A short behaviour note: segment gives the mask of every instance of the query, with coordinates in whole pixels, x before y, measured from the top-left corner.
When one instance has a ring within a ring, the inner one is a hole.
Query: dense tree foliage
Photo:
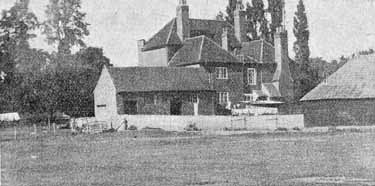
[[[18,1],[8,10],[3,10],[0,21],[0,72],[1,76],[0,89],[0,112],[12,112],[18,110],[19,106],[17,103],[17,95],[19,91],[18,87],[21,77],[16,72],[17,67],[28,62],[27,57],[28,59],[31,50],[29,45],[28,40],[36,36],[32,33],[38,26],[38,21],[35,15],[28,10],[28,0],[24,0],[22,1]]]
[[[86,14],[80,11],[81,7],[81,0],[50,0],[46,10],[47,20],[44,24],[44,33],[47,37],[47,41],[51,44],[57,44],[58,52],[60,54],[70,54],[72,46],[84,47],[86,46],[83,40],[84,37],[89,35],[88,23],[84,21]]]
[[[315,71],[311,68],[310,61],[309,36],[310,34],[308,28],[308,22],[304,4],[303,0],[299,0],[297,7],[297,11],[295,12],[294,21],[294,27],[293,32],[295,36],[296,40],[293,47],[295,54],[295,60],[299,67],[299,72],[295,80],[296,86],[298,91],[296,93],[296,97],[299,98],[306,94],[314,87],[315,75]]]
[[[24,114],[41,115],[45,116],[45,120],[52,117],[57,112],[63,112],[75,117],[89,116],[93,116],[94,108],[94,104],[93,91],[102,69],[104,65],[111,66],[110,62],[108,58],[104,56],[103,49],[99,48],[91,47],[86,48],[83,40],[89,33],[87,28],[88,23],[84,22],[85,14],[80,11],[80,0],[51,0],[46,11],[48,19],[41,28],[36,16],[28,9],[29,0],[21,0],[8,10],[3,11],[0,22],[0,113],[7,112],[19,112]],[[35,32],[39,27],[46,36],[49,44],[57,44],[58,48],[57,52],[48,53],[42,50],[31,48],[29,44],[29,40],[36,37]],[[77,53],[71,54],[72,49],[77,46],[82,48]]]

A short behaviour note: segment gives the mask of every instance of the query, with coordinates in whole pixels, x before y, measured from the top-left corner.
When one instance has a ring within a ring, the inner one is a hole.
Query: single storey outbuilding
[[[341,68],[301,99],[305,116],[305,125],[308,127],[323,126],[340,126],[359,125],[366,126],[375,124],[375,55],[357,57],[351,60]]]
[[[216,92],[211,88],[207,74],[202,68],[184,68],[162,67],[139,67],[117,68],[110,68],[104,67],[94,92],[95,106],[95,114],[98,120],[104,120],[116,115],[215,115],[215,98]]]

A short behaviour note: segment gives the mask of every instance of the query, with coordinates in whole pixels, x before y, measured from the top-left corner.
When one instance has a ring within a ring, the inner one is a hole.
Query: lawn
[[[337,184],[322,183],[318,184],[296,181],[300,179],[319,177],[331,177],[369,179],[364,182],[374,179],[375,171],[375,133],[303,134],[302,133],[225,136],[209,136],[169,133],[134,132],[128,133],[71,136],[67,132],[63,135],[15,140],[1,140],[1,151],[2,185],[16,186],[21,185],[29,186],[78,185],[82,186],[147,185],[151,186],[158,185],[166,186],[173,185],[288,185],[351,185],[346,183]],[[352,185],[359,185],[358,181]]]

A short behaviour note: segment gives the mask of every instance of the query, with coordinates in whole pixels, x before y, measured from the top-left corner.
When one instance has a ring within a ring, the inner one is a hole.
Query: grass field
[[[294,185],[361,185],[373,185],[375,176],[375,133],[369,133],[304,134],[300,133],[288,134],[276,134],[225,136],[213,136],[152,132],[134,132],[128,133],[71,136],[67,133],[61,133],[57,136],[27,138],[16,141],[3,139],[1,143],[1,151],[2,185],[16,186],[21,185],[30,186],[77,185],[84,186],[147,185],[151,186],[158,185],[167,186],[172,185]],[[317,177],[335,177],[336,183],[310,181]],[[364,179],[354,181],[348,178]],[[339,182],[338,178],[348,180]]]

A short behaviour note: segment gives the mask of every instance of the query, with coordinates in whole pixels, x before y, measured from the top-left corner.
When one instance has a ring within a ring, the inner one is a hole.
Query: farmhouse
[[[262,39],[251,41],[246,33],[246,16],[239,0],[236,7],[234,26],[222,20],[213,20],[193,19],[189,17],[189,7],[186,0],[180,0],[177,8],[176,17],[172,19],[148,40],[138,40],[138,54],[139,62],[138,67],[124,68],[115,68],[103,69],[102,76],[95,91],[96,115],[127,114],[205,115],[215,114],[219,108],[233,109],[245,104],[247,108],[260,107],[276,109],[284,103],[293,100],[293,80],[289,69],[288,44],[288,38],[285,26],[280,27],[274,35],[274,45]],[[105,99],[113,100],[107,103]]]
[[[303,107],[303,111],[305,115],[305,124],[309,127],[315,126],[340,125],[373,125],[375,122],[375,55],[357,57],[351,60],[335,73],[302,98]]]

